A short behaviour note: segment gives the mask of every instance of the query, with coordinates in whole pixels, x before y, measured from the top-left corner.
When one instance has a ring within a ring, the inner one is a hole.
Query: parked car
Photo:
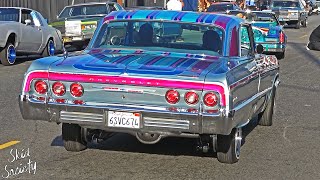
[[[231,10],[241,10],[241,8],[235,3],[237,2],[216,2],[218,3],[213,3],[208,7],[207,12],[214,13],[220,13],[225,14],[229,12]]]
[[[263,45],[264,49],[264,53],[272,54],[276,55],[278,59],[283,59],[285,56],[285,51],[286,47],[287,37],[284,31],[283,27],[279,22],[275,14],[276,13],[271,12],[257,11],[231,11],[227,14],[233,15],[237,15],[241,14],[242,17],[245,17],[246,20],[252,23],[254,35],[254,37],[256,44],[260,44]],[[249,41],[249,39],[246,40]]]
[[[260,44],[256,50],[251,24],[237,17],[225,15],[192,12],[139,10],[141,11],[120,11],[112,12],[100,22],[94,35],[88,46],[81,55],[76,55],[46,58],[34,61],[28,69],[24,78],[22,93],[19,98],[21,114],[25,120],[39,120],[62,123],[62,136],[65,148],[69,151],[80,151],[86,149],[88,143],[92,139],[107,139],[111,133],[119,132],[133,134],[141,143],[152,144],[159,142],[162,138],[173,136],[180,137],[199,138],[198,148],[205,152],[209,151],[216,151],[219,162],[228,163],[234,163],[238,161],[242,142],[242,128],[248,124],[255,115],[260,117],[259,125],[272,126],[273,107],[277,87],[279,83],[279,66],[276,57],[262,54],[263,48]],[[164,30],[166,26],[175,27],[182,30],[181,39],[166,39],[166,32],[158,33]],[[240,34],[250,41],[245,41],[239,37]]]
[[[301,27],[307,27],[307,23],[308,13],[305,9],[300,0],[273,0],[271,4],[272,12],[274,12],[279,16],[279,20],[282,24],[293,25],[294,25],[296,29],[300,29],[301,25],[303,26]]]
[[[316,1],[314,0],[312,1],[308,1],[306,2],[309,9],[308,15],[310,16],[314,14],[318,15],[319,14],[318,5]]]
[[[62,34],[63,41],[65,45],[71,45],[79,49],[83,49],[83,46],[87,45],[91,38],[96,28],[98,22],[106,15],[113,11],[123,10],[122,6],[115,2],[96,2],[92,3],[77,4],[65,7],[57,17],[57,21],[50,23],[50,25],[60,30]]]
[[[12,65],[15,63],[17,55],[26,55],[33,54],[45,56],[52,56],[57,51],[62,51],[63,47],[61,40],[61,35],[60,31],[56,29],[49,26],[46,21],[40,13],[31,9],[14,7],[0,7],[0,30],[1,28],[0,37],[0,58],[2,65]]]
[[[320,1],[316,1],[315,3],[317,8],[314,9],[313,12],[314,13],[318,15],[320,10]]]

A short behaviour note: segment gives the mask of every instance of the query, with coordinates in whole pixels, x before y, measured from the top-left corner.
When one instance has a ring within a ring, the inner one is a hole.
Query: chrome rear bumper
[[[194,134],[223,134],[225,135],[230,134],[231,130],[237,125],[233,118],[233,113],[204,114],[184,112],[176,112],[160,110],[152,110],[141,107],[127,107],[119,105],[111,106],[98,106],[76,105],[38,102],[31,99],[26,95],[19,95],[19,103],[20,109],[23,119],[28,120],[40,120],[61,123],[71,123],[95,129],[100,129],[112,132],[124,132],[128,133],[143,132],[149,132],[167,135],[171,133],[179,135],[187,133]],[[139,129],[118,128],[108,127],[106,117],[109,110],[115,111],[138,112],[141,114],[141,124]],[[229,114],[226,116],[223,114]]]

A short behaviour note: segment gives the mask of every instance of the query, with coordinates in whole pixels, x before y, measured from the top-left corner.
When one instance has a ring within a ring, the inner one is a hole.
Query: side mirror
[[[258,54],[262,54],[264,50],[263,46],[260,44],[259,43],[256,47],[256,50]]]
[[[30,19],[26,19],[25,22],[26,25],[30,25],[32,21]]]

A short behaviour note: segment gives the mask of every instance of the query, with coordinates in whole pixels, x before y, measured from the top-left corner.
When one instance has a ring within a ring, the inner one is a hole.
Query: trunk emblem
[[[156,91],[157,90],[136,89],[126,88],[110,87],[97,86],[93,86],[92,88],[101,89],[105,91],[116,92],[121,92],[136,93],[142,94],[146,93],[144,94],[151,93],[155,93]]]

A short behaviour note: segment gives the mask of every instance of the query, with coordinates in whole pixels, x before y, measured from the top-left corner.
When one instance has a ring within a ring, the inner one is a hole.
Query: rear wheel
[[[54,56],[55,52],[55,48],[54,41],[51,39],[50,39],[47,44],[43,52],[42,53],[42,57],[53,56]]]
[[[231,164],[238,162],[238,161],[240,157],[240,151],[242,140],[242,132],[241,128],[236,128],[232,130],[232,132],[228,135],[218,135],[217,138],[217,158],[219,162]]]
[[[0,55],[0,59],[2,64],[6,66],[13,65],[15,63],[16,57],[16,51],[14,45],[12,43],[8,42],[5,47],[1,50]]]
[[[78,125],[74,124],[70,124],[64,123],[62,125],[62,133],[63,143],[66,150],[69,151],[78,152],[86,149],[87,148],[87,144],[85,140],[86,133],[85,133],[83,128]]]
[[[276,59],[283,59],[285,56],[285,51],[277,53],[274,55],[278,58]]]
[[[259,125],[264,126],[271,126],[273,122],[273,120],[272,120],[275,102],[276,88],[277,87],[273,87],[272,92],[271,90],[270,98],[268,100],[265,110],[261,113],[259,115]]]

